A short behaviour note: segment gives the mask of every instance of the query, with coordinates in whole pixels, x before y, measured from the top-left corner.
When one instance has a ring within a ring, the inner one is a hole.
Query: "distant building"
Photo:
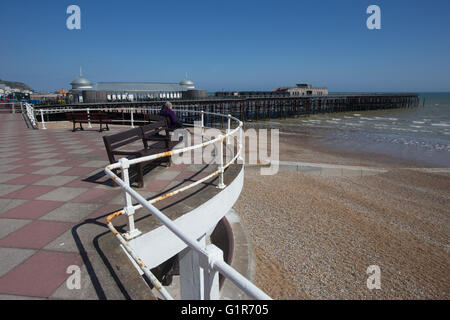
[[[215,92],[214,95],[215,97],[226,98],[230,98],[259,97],[285,97],[289,96],[289,94],[284,92],[278,91],[280,92],[272,91],[222,91],[218,92]]]
[[[290,94],[288,95],[292,97],[309,96],[319,96],[328,95],[328,88],[313,88],[311,84],[297,84],[296,87],[288,88],[278,88],[273,91],[276,92],[284,92]]]
[[[130,101],[165,100],[189,99],[206,97],[206,90],[197,90],[193,81],[186,78],[178,83],[142,82],[99,82],[94,85],[86,78],[80,76],[71,82],[72,88],[71,92],[73,101],[75,103],[115,102]]]

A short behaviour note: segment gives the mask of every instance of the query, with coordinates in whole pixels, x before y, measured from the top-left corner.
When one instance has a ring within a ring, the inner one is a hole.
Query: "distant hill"
[[[16,88],[22,90],[28,90],[32,91],[34,90],[27,85],[21,82],[17,82],[11,81],[0,80],[0,84],[5,84],[5,85],[10,87],[11,88]]]

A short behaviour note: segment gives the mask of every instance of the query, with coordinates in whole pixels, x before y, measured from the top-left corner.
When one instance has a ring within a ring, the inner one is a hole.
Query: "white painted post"
[[[223,261],[223,253],[221,249],[212,244],[211,244],[206,247],[207,257],[201,256],[200,262],[203,269],[204,280],[204,300],[220,300],[219,279],[219,272],[213,269],[213,262],[220,260]]]
[[[131,127],[134,128],[134,108],[131,108]]]
[[[205,296],[204,293],[204,274],[203,269],[200,264],[199,258],[199,253],[193,249],[188,247],[179,254],[180,283],[180,294],[182,300],[203,300]],[[201,246],[204,247],[206,246],[206,235],[203,235],[198,241]]]
[[[45,122],[43,114],[43,110],[41,108],[40,112],[41,116],[42,129],[47,129],[45,125]]]
[[[231,129],[231,116],[232,115],[228,114],[228,123],[227,130],[226,134],[227,132],[226,144],[229,145],[230,143],[230,138],[228,134],[230,133]]]
[[[221,134],[219,137],[219,168],[220,172],[219,179],[219,183],[217,187],[217,188],[222,189],[226,188],[225,187],[224,180],[223,174],[224,176],[223,159],[223,154],[224,156],[223,147],[223,137]]]
[[[243,148],[244,147],[243,134],[243,126],[241,126],[239,132],[240,132],[239,143],[239,148],[240,152],[239,159],[240,161],[244,161],[244,157],[243,153],[245,152]]]
[[[88,128],[92,128],[92,126],[90,120],[90,112],[89,108],[87,108],[87,112],[88,124]]]
[[[203,142],[204,130],[204,112],[202,109],[201,114],[201,134],[202,140]]]
[[[129,231],[123,235],[126,240],[130,240],[140,235],[142,232],[135,228],[134,219],[134,215],[135,211],[134,207],[132,203],[131,195],[125,191],[125,205],[124,210],[128,217],[128,223]],[[122,179],[128,187],[130,186],[129,177],[129,172],[128,170],[130,166],[129,164],[129,160],[125,158],[120,158],[119,162],[122,168]]]

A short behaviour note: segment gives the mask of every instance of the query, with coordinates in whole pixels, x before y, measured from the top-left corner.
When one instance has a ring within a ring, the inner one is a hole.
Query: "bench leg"
[[[76,130],[76,124],[74,120],[73,124],[73,128],[72,132],[75,132]]]
[[[80,130],[84,131],[84,129],[81,122],[80,123]]]

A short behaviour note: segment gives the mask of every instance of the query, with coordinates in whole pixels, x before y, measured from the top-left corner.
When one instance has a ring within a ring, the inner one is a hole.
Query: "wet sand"
[[[253,246],[256,265],[256,284],[276,299],[450,299],[450,276],[448,272],[450,264],[450,172],[433,173],[408,169],[427,166],[417,162],[400,160],[386,156],[356,153],[331,152],[312,144],[313,139],[301,139],[297,136],[280,135],[280,160],[389,168],[387,172],[365,176],[322,176],[282,170],[272,176],[261,176],[258,167],[247,166],[244,188],[239,200],[234,207],[248,230]],[[378,265],[381,270],[381,290],[368,290],[366,283],[368,276],[366,272],[369,265]]]

